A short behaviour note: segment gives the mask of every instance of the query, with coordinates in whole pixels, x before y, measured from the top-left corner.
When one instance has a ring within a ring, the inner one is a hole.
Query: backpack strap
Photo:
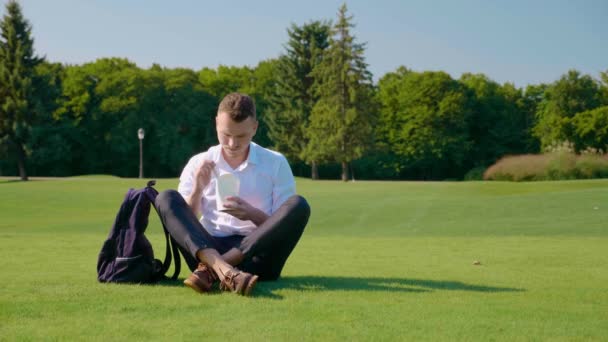
[[[172,280],[176,280],[181,270],[181,261],[179,252],[176,241],[170,235],[163,223],[164,234],[165,232],[166,246],[166,254],[161,271],[161,275],[165,275],[169,268],[172,260],[172,255],[175,262],[174,273],[170,279]]]
[[[165,258],[162,264],[161,270],[159,272],[159,277],[167,279],[176,280],[178,277],[181,270],[181,260],[177,243],[169,233],[164,223],[161,218],[161,223],[163,227],[166,243]],[[155,179],[147,182],[147,187],[153,189],[153,196],[148,192],[145,193],[149,198],[160,219],[160,214],[157,209],[155,203],[155,198],[158,193],[153,187],[156,183]],[[164,277],[169,268],[171,264],[172,260],[172,255],[175,262],[174,273],[170,278]]]

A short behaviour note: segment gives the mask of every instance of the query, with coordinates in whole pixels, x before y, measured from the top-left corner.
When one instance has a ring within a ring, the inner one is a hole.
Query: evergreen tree
[[[372,100],[373,96],[372,75],[368,70],[364,58],[365,44],[356,43],[355,38],[349,31],[353,27],[352,16],[347,16],[347,7],[343,3],[338,14],[338,19],[331,32],[330,44],[320,64],[314,68],[312,75],[315,80],[314,91],[319,100],[313,107],[307,131],[309,141],[304,155],[307,161],[332,161],[341,163],[342,169],[342,180],[349,180],[348,167],[350,162],[362,156],[366,148],[370,146],[373,136],[373,129],[376,118],[376,111]]]
[[[43,60],[34,55],[33,40],[31,36],[31,27],[28,21],[23,17],[20,5],[15,0],[10,0],[6,5],[6,13],[0,22],[1,37],[0,42],[0,141],[1,149],[17,160],[20,178],[24,181],[28,179],[26,168],[27,151],[25,147],[34,118],[35,99],[33,86],[35,74],[35,67]]]
[[[268,136],[274,142],[274,148],[282,152],[290,159],[303,160],[308,140],[305,134],[311,111],[318,98],[313,91],[314,78],[311,74],[312,70],[320,63],[324,52],[329,44],[330,23],[326,22],[314,21],[301,26],[293,25],[288,30],[289,41],[286,46],[286,54],[279,58],[275,91],[270,101],[271,105],[264,118],[269,128]],[[312,160],[312,179],[318,178],[318,174],[315,160]]]

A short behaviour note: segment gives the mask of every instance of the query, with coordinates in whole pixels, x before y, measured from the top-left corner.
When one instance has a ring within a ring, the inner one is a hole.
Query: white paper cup
[[[226,201],[226,197],[233,196],[238,196],[240,183],[238,178],[232,174],[228,173],[220,175],[217,179],[216,183],[217,205],[217,210],[227,209],[223,206]]]

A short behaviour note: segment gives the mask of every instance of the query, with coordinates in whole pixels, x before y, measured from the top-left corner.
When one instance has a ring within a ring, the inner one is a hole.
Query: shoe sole
[[[194,284],[190,279],[187,279],[183,281],[184,285],[192,289],[198,293],[203,294],[207,292],[203,290]]]
[[[257,282],[258,278],[258,276],[256,275],[252,275],[243,293],[244,296],[250,296]]]

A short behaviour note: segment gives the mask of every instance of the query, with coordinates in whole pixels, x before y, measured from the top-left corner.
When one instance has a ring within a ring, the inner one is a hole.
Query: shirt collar
[[[250,142],[249,152],[248,156],[247,163],[256,164],[258,164],[258,157],[257,152],[259,145],[253,142]]]
[[[254,164],[252,165],[258,164],[258,155],[257,151],[260,146],[255,143],[250,141],[248,157],[237,169],[242,169],[249,164]],[[221,162],[227,164],[222,156],[222,148],[219,144],[219,148],[213,159],[213,161],[217,164]]]
[[[222,160],[224,159],[221,157],[222,153],[222,149],[221,145],[218,145],[219,148],[216,151],[216,153],[212,154],[213,161],[217,164]]]

